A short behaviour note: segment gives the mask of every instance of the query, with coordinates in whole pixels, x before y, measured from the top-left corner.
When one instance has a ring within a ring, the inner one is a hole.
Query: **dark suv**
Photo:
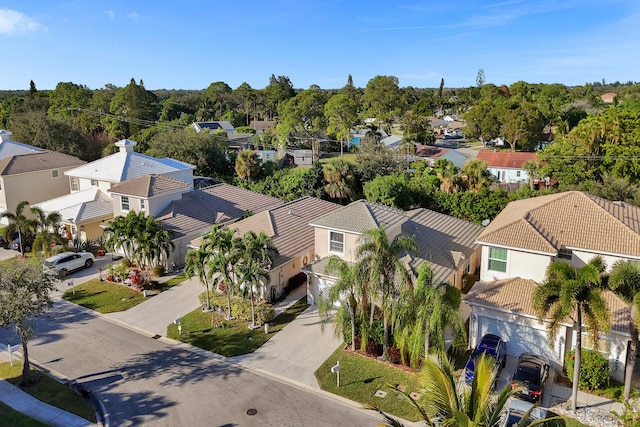
[[[486,334],[481,339],[472,353],[465,367],[465,382],[470,385],[474,377],[475,361],[482,353],[493,357],[495,361],[495,365],[499,372],[504,366],[506,362],[506,343],[498,336],[491,334]]]
[[[35,234],[31,233],[26,233],[16,238],[12,241],[11,248],[17,251],[21,251],[21,240],[24,240],[24,252],[30,252],[32,248],[33,243],[35,239]]]
[[[518,364],[511,383],[511,389],[518,389],[516,396],[521,399],[527,400],[533,402],[541,401],[542,394],[549,372],[549,364],[540,356],[529,353],[523,353],[519,358]]]

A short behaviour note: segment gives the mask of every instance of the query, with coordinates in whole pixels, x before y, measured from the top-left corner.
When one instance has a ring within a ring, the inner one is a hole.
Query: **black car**
[[[518,364],[511,383],[512,389],[518,389],[516,396],[521,399],[533,402],[541,401],[542,395],[549,371],[549,364],[541,357],[537,355],[529,353],[523,353],[519,358]]]
[[[0,235],[0,247],[6,249],[10,248],[9,247],[9,242],[3,237],[5,236]]]
[[[24,252],[30,252],[32,248],[35,238],[35,234],[29,233],[16,238],[12,241],[11,248],[17,251],[21,251],[21,240],[24,239]]]

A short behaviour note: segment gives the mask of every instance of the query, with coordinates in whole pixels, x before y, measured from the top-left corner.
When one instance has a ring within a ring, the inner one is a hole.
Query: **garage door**
[[[547,339],[546,330],[539,329],[524,325],[517,324],[487,317],[478,316],[478,341],[484,334],[491,333],[500,336],[506,343],[508,355],[516,357],[525,352],[537,354],[546,358],[551,362],[560,362],[558,355],[563,349],[556,348],[552,350]]]

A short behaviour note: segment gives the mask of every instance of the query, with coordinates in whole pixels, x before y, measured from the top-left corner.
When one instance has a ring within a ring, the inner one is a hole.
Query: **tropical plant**
[[[356,254],[361,266],[364,281],[369,288],[367,292],[371,299],[371,308],[369,325],[373,325],[374,305],[378,306],[382,312],[383,320],[383,354],[386,359],[388,355],[389,339],[389,324],[395,299],[398,293],[405,289],[409,285],[410,277],[408,269],[399,257],[407,253],[414,253],[418,251],[418,246],[413,238],[406,236],[397,236],[391,243],[383,225],[378,228],[365,231],[361,237],[361,242]]]
[[[227,312],[225,316],[228,320],[233,318],[231,302],[231,296],[235,291],[235,285],[233,273],[234,266],[240,257],[241,245],[241,240],[234,237],[236,229],[224,229],[215,223],[209,233],[203,237],[202,247],[208,252],[213,281],[217,288],[223,290],[227,298]]]
[[[330,198],[337,199],[341,202],[352,197],[355,193],[355,178],[352,164],[341,158],[337,158],[325,164],[323,169],[324,179],[326,182],[325,191]]]
[[[238,176],[243,179],[248,181],[250,183],[253,178],[257,177],[260,173],[260,163],[255,152],[249,149],[246,149],[239,152],[235,162],[235,170]]]
[[[416,368],[421,358],[428,356],[432,344],[438,352],[445,352],[445,328],[450,325],[453,335],[454,343],[461,346],[466,342],[466,335],[464,321],[459,312],[459,308],[461,301],[460,291],[446,283],[434,284],[432,271],[428,263],[424,262],[419,266],[417,279],[414,287],[406,289],[401,295],[397,304],[398,308],[395,312],[394,338],[400,349],[404,364],[405,353],[409,355],[409,360],[412,367]]]
[[[426,425],[433,427],[438,426],[497,427],[510,397],[518,391],[505,386],[497,396],[493,396],[493,384],[497,372],[492,357],[483,355],[478,359],[473,380],[470,388],[461,386],[455,376],[452,362],[442,354],[431,354],[424,362],[420,375],[424,390],[419,399],[415,400],[408,394],[404,395],[417,409]],[[397,427],[402,426],[401,422],[379,411],[383,416],[387,426]]]
[[[34,221],[26,217],[23,210],[29,205],[29,201],[22,201],[17,204],[15,213],[7,211],[0,213],[0,219],[5,218],[9,219],[9,224],[5,229],[5,236],[8,237],[12,236],[14,232],[17,232],[19,241],[23,243],[23,235],[35,229],[35,225]],[[24,255],[24,245],[20,244],[21,255]]]
[[[185,264],[184,273],[187,277],[191,278],[196,275],[200,281],[205,285],[205,311],[211,311],[211,301],[209,293],[209,286],[208,281],[211,276],[210,253],[204,249],[202,243],[199,249],[190,249],[185,256]]]
[[[475,159],[465,162],[460,172],[463,186],[468,190],[474,192],[479,192],[484,188],[488,188],[492,180],[490,172],[488,171],[486,162]]]
[[[608,332],[610,325],[609,309],[602,295],[601,284],[601,274],[604,270],[602,257],[594,257],[590,262],[579,269],[569,262],[561,260],[552,262],[547,269],[545,281],[535,289],[533,297],[533,305],[540,321],[547,317],[549,322],[548,331],[548,339],[552,346],[561,328],[563,323],[573,319],[573,326],[576,330],[576,337],[572,399],[572,410],[576,411],[581,357],[583,324],[585,325],[592,340],[597,345],[600,332]]]

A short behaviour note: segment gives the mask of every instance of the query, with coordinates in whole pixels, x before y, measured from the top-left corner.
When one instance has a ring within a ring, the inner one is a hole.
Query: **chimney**
[[[128,139],[124,139],[119,141],[114,144],[118,147],[119,147],[120,152],[124,152],[129,153],[134,152],[134,148],[137,144],[137,142]]]
[[[0,143],[11,140],[10,139],[11,134],[12,136],[12,132],[3,129],[1,130],[0,131]]]

